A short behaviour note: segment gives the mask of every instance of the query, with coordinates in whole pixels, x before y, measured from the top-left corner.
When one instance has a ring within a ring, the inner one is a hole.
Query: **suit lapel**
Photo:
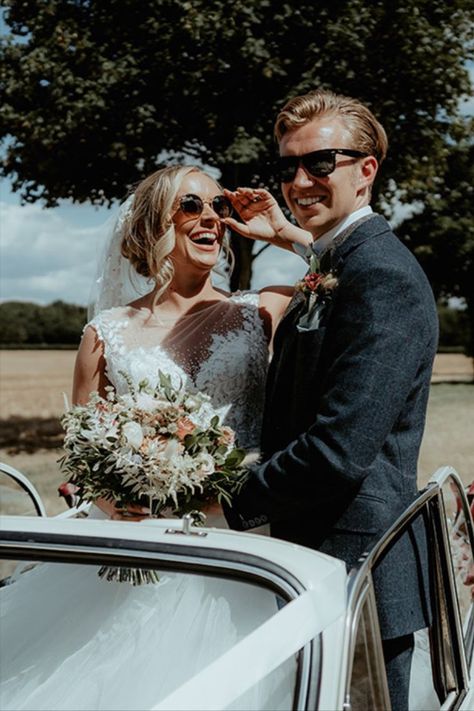
[[[390,226],[386,219],[380,215],[372,213],[372,214],[365,216],[351,225],[339,235],[335,239],[333,243],[327,251],[325,251],[321,259],[329,260],[328,268],[338,269],[350,252],[371,237],[392,231]]]

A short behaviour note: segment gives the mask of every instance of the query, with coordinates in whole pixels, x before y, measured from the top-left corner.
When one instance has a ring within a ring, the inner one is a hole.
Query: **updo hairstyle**
[[[176,239],[172,216],[176,206],[176,198],[183,180],[189,173],[202,172],[197,166],[188,166],[172,165],[156,171],[138,184],[133,193],[129,210],[124,220],[121,247],[121,253],[130,263],[137,273],[146,278],[153,279],[158,287],[157,298],[167,289],[174,275],[174,267],[170,255],[175,247]]]

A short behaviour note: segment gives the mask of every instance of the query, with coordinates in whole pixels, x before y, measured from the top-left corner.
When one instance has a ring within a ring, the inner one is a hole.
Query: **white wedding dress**
[[[158,583],[134,587],[124,582],[109,582],[97,577],[97,567],[59,564],[40,564],[16,576],[15,582],[0,589],[0,709],[63,710],[147,709],[152,707],[248,633],[277,612],[277,599],[269,591],[247,584],[214,578],[162,572]],[[103,311],[90,323],[103,343],[107,378],[121,394],[129,388],[124,373],[137,385],[144,377],[153,383],[160,370],[188,389],[206,392],[211,398],[205,418],[216,414],[235,430],[239,446],[250,448],[258,447],[269,349],[258,309],[258,294],[242,292],[182,318],[178,324],[150,318],[149,313],[125,306]],[[290,682],[295,669],[292,659],[228,707],[238,709],[291,708]]]
[[[238,292],[226,300],[210,303],[182,317],[178,322],[152,317],[146,309],[138,310],[131,307],[119,307],[102,312],[90,322],[103,344],[108,378],[119,394],[127,392],[128,388],[125,372],[135,385],[145,378],[155,386],[160,370],[170,376],[174,386],[179,387],[181,383],[189,391],[202,391],[212,398],[207,413],[209,418],[214,414],[219,415],[221,422],[233,428],[236,433],[239,446],[248,449],[258,449],[262,419],[265,380],[268,362],[268,346],[258,308],[259,294],[251,292]]]

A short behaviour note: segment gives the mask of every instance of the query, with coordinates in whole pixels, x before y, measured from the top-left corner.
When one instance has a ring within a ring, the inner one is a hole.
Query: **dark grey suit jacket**
[[[358,226],[331,253],[330,258],[340,280],[317,328],[301,332],[295,327],[304,307],[300,293],[292,301],[276,333],[274,353],[268,379],[262,441],[263,463],[252,471],[250,481],[225,513],[231,527],[243,530],[271,521],[272,535],[329,553],[353,565],[374,539],[386,529],[415,497],[417,490],[417,463],[423,431],[433,362],[438,340],[438,320],[432,289],[414,256],[401,244],[384,218],[375,214]],[[383,638],[398,637],[427,625],[429,613],[422,562],[425,555],[423,530],[417,530],[402,537],[383,562],[375,580]]]

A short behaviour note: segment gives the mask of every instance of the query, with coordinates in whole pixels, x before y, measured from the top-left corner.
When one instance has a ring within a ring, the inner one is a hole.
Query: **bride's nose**
[[[220,221],[218,214],[217,214],[209,203],[204,203],[203,210],[201,214],[201,222],[208,224],[211,223],[213,224]]]

